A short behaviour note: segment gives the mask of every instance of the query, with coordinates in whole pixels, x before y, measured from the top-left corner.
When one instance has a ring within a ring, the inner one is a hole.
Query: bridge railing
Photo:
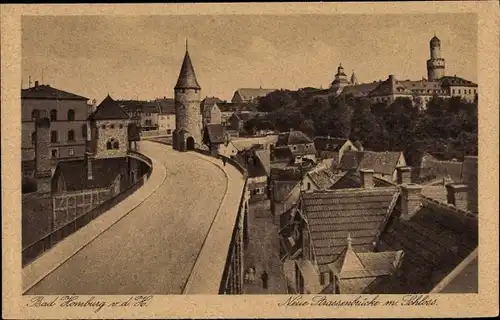
[[[22,249],[22,265],[23,267],[33,261],[43,253],[54,246],[62,240],[80,229],[96,218],[112,208],[132,194],[137,190],[144,185],[151,175],[152,171],[152,163],[151,159],[137,152],[133,152],[133,156],[141,159],[149,165],[149,169],[142,177],[115,196],[103,202],[93,209],[77,217],[77,218],[61,227],[53,230],[42,238],[35,242],[27,246]]]

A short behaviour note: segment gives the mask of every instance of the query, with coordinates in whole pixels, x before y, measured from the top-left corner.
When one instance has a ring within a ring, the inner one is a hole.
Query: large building
[[[85,140],[84,129],[89,111],[88,98],[54,88],[49,85],[42,85],[36,80],[34,86],[21,90],[21,100],[22,110],[21,114],[22,128],[22,168],[23,176],[28,177],[32,177],[35,169],[35,124],[37,120],[41,118],[42,114],[46,115],[50,121],[50,133],[49,152],[51,160],[51,166],[53,170],[59,160],[67,160],[83,158],[85,151]]]
[[[202,125],[200,107],[200,94],[201,88],[196,78],[195,72],[189,54],[186,43],[186,52],[180,72],[177,83],[174,89],[175,95],[176,126],[173,135],[173,149],[180,151],[193,150],[202,143],[202,135],[201,137]]]
[[[478,93],[478,85],[471,81],[455,76],[447,76],[445,70],[445,60],[441,55],[441,42],[435,35],[430,41],[430,58],[427,62],[426,66],[427,72],[427,78],[423,78],[419,80],[412,80],[408,79],[404,80],[397,79],[395,75],[390,75],[386,80],[370,83],[366,83],[358,84],[357,76],[353,73],[349,82],[342,65],[339,66],[330,90],[337,94],[352,94],[359,97],[368,97],[372,103],[392,103],[398,98],[408,98],[412,100],[415,105],[425,108],[428,102],[435,96],[443,98],[459,97],[469,102],[476,101]]]

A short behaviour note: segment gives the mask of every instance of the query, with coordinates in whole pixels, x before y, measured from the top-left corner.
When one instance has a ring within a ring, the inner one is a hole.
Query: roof
[[[392,175],[396,168],[398,161],[402,154],[402,152],[391,152],[387,151],[383,152],[365,151],[345,151],[340,161],[339,167],[341,170],[370,169],[374,170],[375,173],[382,174]]]
[[[320,168],[318,169],[314,169],[308,172],[307,175],[316,186],[321,190],[325,190],[331,187],[334,183],[334,176],[332,172],[331,172],[329,168]]]
[[[297,180],[295,181],[274,181],[275,186],[273,189],[273,197],[274,201],[282,202],[283,201],[287,199],[290,194],[294,189],[299,187],[299,181]]]
[[[478,274],[479,276],[477,251],[476,250],[475,258],[471,261],[465,261],[465,267],[461,269],[462,265],[458,267],[449,274],[448,277],[452,276],[452,278],[443,288],[438,291],[440,293],[478,293]],[[452,273],[458,272],[456,275]],[[460,270],[456,270],[460,268]]]
[[[223,103],[224,101],[216,97],[205,97],[201,102],[201,111],[204,112],[206,106],[207,107],[215,105],[213,104]]]
[[[450,178],[452,181],[457,182],[461,181],[462,177],[463,162],[455,161],[442,161],[437,159],[433,156],[429,154],[425,153],[422,157],[419,165],[419,169],[418,180],[421,182],[434,179],[441,178]]]
[[[94,174],[92,180],[87,180],[87,172],[86,163],[84,160],[66,161],[60,161],[57,166],[53,179],[56,181],[62,175],[67,191],[76,191],[88,189],[105,188],[110,186],[119,174],[124,172],[127,173],[127,158],[125,157],[118,158],[94,159],[92,161],[92,169]]]
[[[380,82],[375,82],[371,83],[367,83],[348,86],[344,87],[343,91],[341,92],[344,94],[351,94],[355,96],[356,97],[361,97],[366,96],[378,86]]]
[[[342,146],[350,140],[346,138],[325,137],[323,136],[318,136],[313,138],[313,140],[315,148],[318,152],[325,151],[335,151],[333,152],[339,151]]]
[[[403,82],[395,80],[391,80],[390,76],[389,78],[379,83],[378,86],[369,93],[369,96],[385,96],[390,95],[395,93],[399,94],[412,95],[412,92],[405,86]]]
[[[109,93],[106,98],[99,104],[96,109],[89,117],[94,120],[113,120],[130,119],[130,118],[126,111],[121,108],[118,103],[111,98]]]
[[[455,208],[435,202],[423,200],[423,205],[410,220],[403,220],[398,218],[399,210],[395,211],[381,235],[377,248],[381,250],[404,250],[405,258],[401,267],[402,271],[397,277],[379,285],[377,289],[378,292],[403,293],[428,293],[477,248],[478,244],[478,225],[477,216],[467,216]]]
[[[174,89],[186,88],[184,89],[201,89],[201,88],[196,78],[195,72],[188,51],[186,47],[186,50],[184,58],[177,82]]]
[[[333,262],[346,246],[346,240],[349,232],[352,239],[352,246],[356,251],[363,252],[372,251],[379,231],[384,227],[384,223],[391,213],[391,204],[393,200],[399,193],[397,188],[353,189],[318,191],[302,194],[304,212],[309,226],[309,230],[318,265],[326,264]]]
[[[233,112],[252,111],[257,111],[256,107],[250,104],[244,103],[221,102],[220,102],[216,104],[219,108],[221,112]]]
[[[475,83],[471,81],[459,77],[455,76],[445,76],[440,78],[439,81],[443,87],[450,86],[459,86],[471,87],[475,87],[479,86]]]
[[[171,98],[164,98],[162,99],[156,99],[157,104],[159,105],[161,115],[162,114],[175,114],[175,100]]]
[[[431,37],[430,43],[432,44],[436,43],[438,44],[440,43],[440,39],[438,38],[436,38],[438,37],[434,35],[432,39]]]
[[[207,138],[210,140],[206,141],[212,143],[217,144],[224,143],[225,140],[223,128],[221,124],[207,124],[205,127],[205,131],[208,136]]]
[[[23,89],[21,91],[21,99],[40,99],[63,100],[85,100],[85,101],[89,100],[88,98],[75,94],[51,87],[50,85],[35,85],[34,87]]]
[[[283,146],[301,144],[308,144],[313,142],[307,135],[300,131],[292,130],[290,130],[290,131],[278,134],[278,139],[276,143],[276,146]]]
[[[252,100],[256,98],[263,97],[272,92],[276,91],[278,89],[272,89],[252,88],[240,88],[235,91],[236,96],[237,92],[243,101],[248,101]]]

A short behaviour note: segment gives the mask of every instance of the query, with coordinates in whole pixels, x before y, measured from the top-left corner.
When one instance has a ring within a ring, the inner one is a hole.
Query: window
[[[455,94],[455,89],[453,89],[452,92],[452,94]]]
[[[53,121],[57,121],[57,110],[53,109],[50,112],[50,120]]]
[[[171,129],[167,129],[167,134],[171,134]]]
[[[68,121],[74,121],[75,119],[75,111],[72,109],[70,109],[69,111],[68,109],[67,116]]]
[[[31,135],[31,142],[34,146],[36,143],[36,132],[33,132]]]
[[[52,149],[51,152],[51,157],[53,158],[57,158],[58,154],[58,150],[56,149]]]
[[[472,90],[470,89],[469,89],[469,93],[470,95]]]
[[[111,124],[110,127],[110,129],[114,129],[114,124]]]
[[[475,88],[474,90],[474,94],[478,93],[477,92]]]
[[[57,131],[51,131],[51,142],[54,143],[58,142],[58,135]]]
[[[458,93],[459,94],[461,94],[461,90],[459,88]]]
[[[309,181],[307,184],[307,190],[310,190],[311,189],[311,185]]]
[[[102,129],[106,129],[106,125],[102,125],[101,127]]]
[[[106,146],[107,150],[111,150],[112,148],[112,142],[110,141],[109,140],[106,144]]]
[[[68,151],[69,156],[74,156],[74,149],[73,148],[69,148]]]
[[[68,141],[74,141],[75,139],[75,135],[74,130],[70,130],[68,131],[68,135],[67,137]]]
[[[119,149],[119,143],[116,139],[112,138],[113,139],[108,140],[106,144],[106,148],[109,150],[115,149]]]
[[[34,121],[38,119],[40,114],[39,110],[35,109],[32,111],[32,115],[31,116],[33,121]]]
[[[113,149],[119,149],[119,145],[118,141],[115,141],[113,144]]]
[[[121,130],[123,128],[123,124],[120,124],[119,127]]]

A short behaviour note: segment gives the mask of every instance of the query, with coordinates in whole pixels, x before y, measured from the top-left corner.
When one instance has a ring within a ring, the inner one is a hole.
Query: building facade
[[[196,78],[195,72],[186,45],[186,52],[177,83],[174,89],[175,95],[176,126],[173,135],[173,145],[174,149],[180,151],[193,150],[202,143],[201,129],[200,94],[201,88]]]
[[[49,152],[53,169],[59,160],[68,160],[82,158],[85,153],[85,138],[84,129],[88,115],[89,107],[87,103],[88,98],[54,88],[49,85],[40,85],[37,80],[32,88],[22,89],[21,94],[22,147],[23,176],[32,176],[34,172],[35,146],[35,123],[44,114],[50,121],[50,139]]]

